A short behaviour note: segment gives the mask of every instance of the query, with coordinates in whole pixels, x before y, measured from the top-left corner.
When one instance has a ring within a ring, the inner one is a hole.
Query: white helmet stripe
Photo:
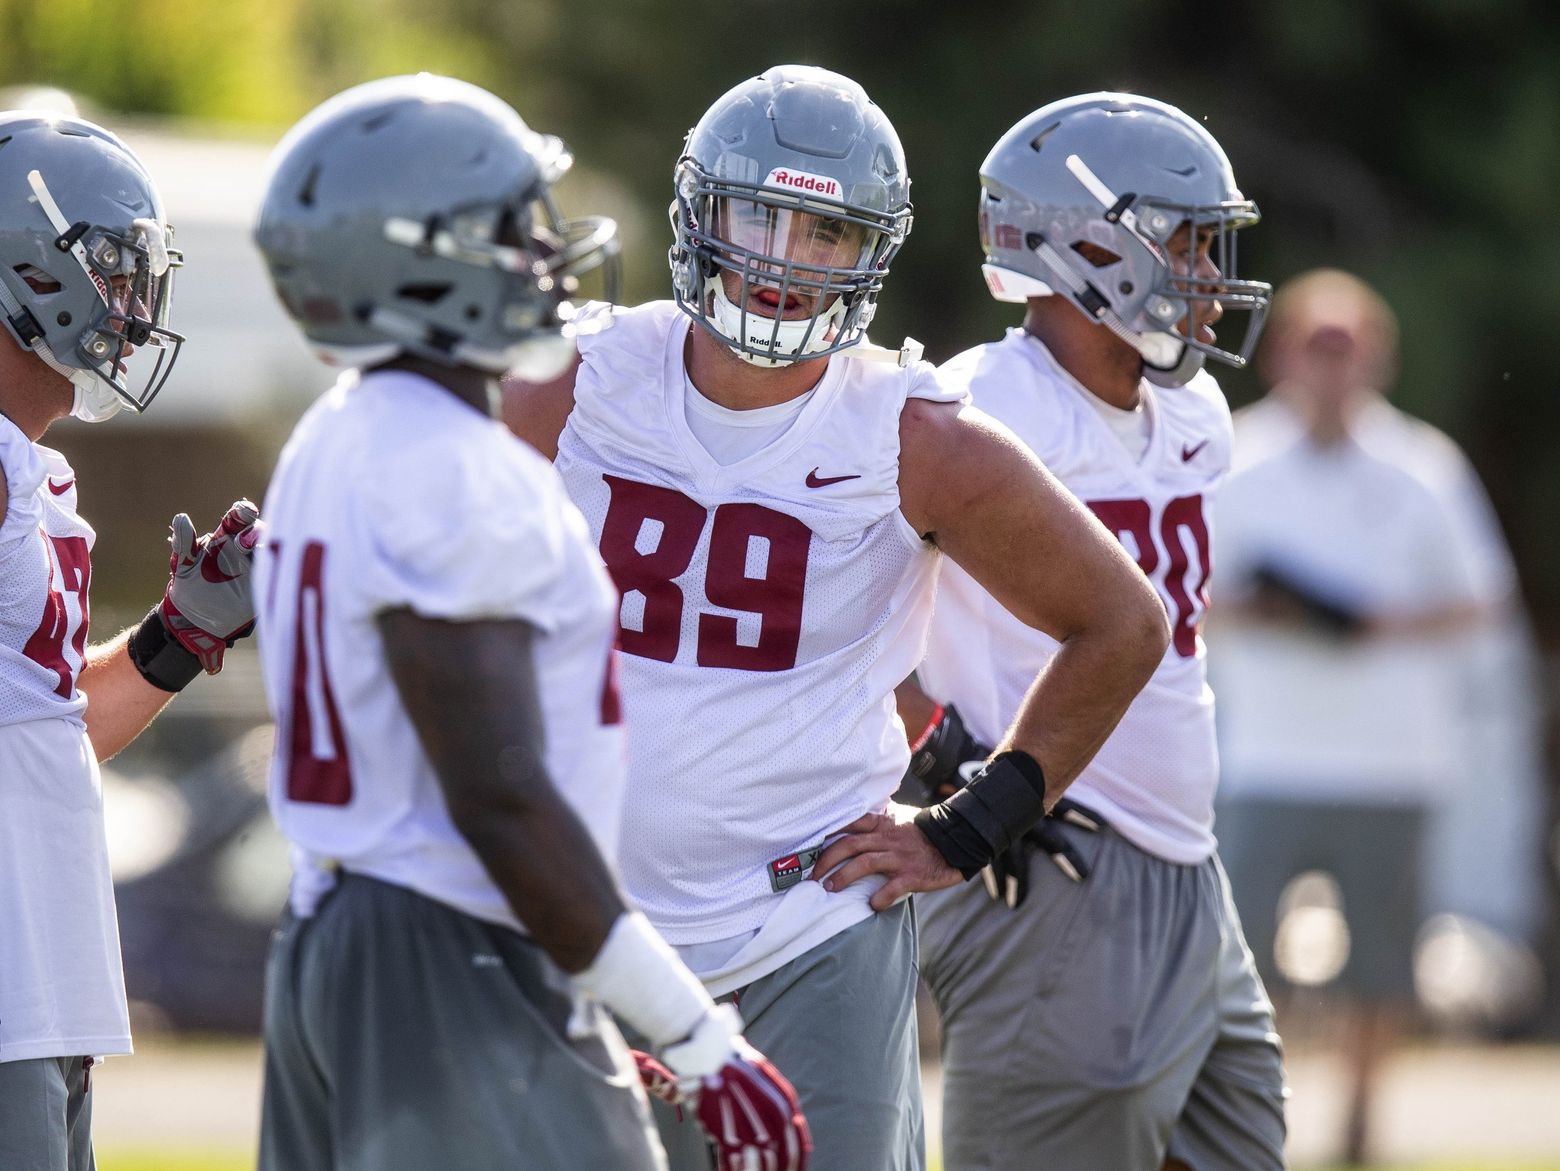
[[[28,181],[37,201],[60,237],[64,237],[70,232],[72,225],[65,217],[49,190],[40,172],[35,169],[28,173]],[[106,283],[89,262],[84,247],[79,237],[70,245],[70,252],[91,280],[105,305],[111,305],[111,297]]]

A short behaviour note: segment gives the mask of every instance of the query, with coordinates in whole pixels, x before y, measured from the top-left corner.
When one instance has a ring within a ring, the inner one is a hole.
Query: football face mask
[[[124,229],[67,220],[39,171],[31,171],[27,178],[39,206],[58,234],[53,243],[61,260],[47,269],[28,263],[15,270],[32,291],[33,309],[53,323],[76,328],[73,351],[39,338],[34,347],[47,364],[72,381],[76,394],[71,414],[88,421],[106,420],[126,405],[138,412],[145,410],[170,376],[184,337],[169,328],[173,271],[182,265],[182,254],[172,247],[172,230],[154,218],[136,218]]]
[[[745,357],[770,365],[820,353],[837,341],[848,304],[855,293],[881,286],[881,272],[872,267],[876,251],[869,241],[878,234],[865,221],[772,205],[759,198],[724,196],[710,200],[713,228],[709,235],[710,271],[705,283],[705,307],[726,335],[742,339]]]

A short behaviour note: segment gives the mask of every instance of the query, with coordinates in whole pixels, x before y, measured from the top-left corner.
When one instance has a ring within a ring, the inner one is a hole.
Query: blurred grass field
[[[253,1157],[242,1152],[187,1151],[107,1150],[98,1154],[98,1171],[253,1171]],[[1482,1159],[1473,1161],[1432,1162],[1405,1164],[1372,1164],[1370,1171],[1471,1171],[1560,1171],[1560,1161],[1530,1162],[1492,1162]],[[1336,1167],[1296,1167],[1295,1171],[1366,1171],[1365,1168]],[[940,1162],[933,1160],[927,1171],[943,1171]]]
[[[1370,1171],[1560,1171],[1560,1046],[1528,1045],[1417,1045],[1395,1054],[1389,1063],[1381,1103],[1379,1158]],[[178,1038],[145,1029],[134,1058],[109,1060],[93,1078],[95,1138],[99,1171],[253,1171],[260,1099],[260,1046],[254,1039]],[[1289,1102],[1290,1154],[1294,1171],[1364,1171],[1333,1162],[1343,1114],[1343,1069],[1328,1048],[1297,1044],[1285,1055],[1293,1094]],[[922,1068],[927,1097],[927,1129],[933,1139],[929,1171],[942,1171],[934,1137],[940,1132],[941,1076],[934,1062]]]

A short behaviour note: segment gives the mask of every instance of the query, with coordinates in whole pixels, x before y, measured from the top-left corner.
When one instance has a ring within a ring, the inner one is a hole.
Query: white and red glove
[[[630,1053],[634,1060],[642,1085],[649,1095],[676,1109],[678,1121],[683,1121],[683,1105],[686,1099],[676,1075],[663,1063],[652,1054],[638,1049],[631,1049]]]
[[[171,523],[170,583],[158,611],[170,634],[188,651],[197,656],[206,674],[214,674],[221,669],[225,649],[252,631],[254,623],[251,577],[253,549],[259,537],[257,506],[246,499],[233,503],[215,530],[198,538],[189,515],[180,512]]]
[[[711,1143],[718,1171],[805,1171],[813,1144],[793,1086],[740,1035],[741,1019],[734,1007],[713,1003],[705,989],[639,911],[626,911],[617,918],[591,965],[574,977],[580,988],[615,1012],[625,1023],[660,1049],[659,1058],[636,1050],[633,1055],[646,1092],[680,1110],[685,1103],[692,1107]]]
[[[659,1061],[649,1055],[635,1054],[647,1092],[676,1107],[689,1102],[715,1150],[717,1171],[805,1171],[812,1148],[811,1137],[794,1089],[784,1076],[740,1035],[741,1017],[732,1006],[716,1005],[698,1024],[686,1040],[664,1047]]]

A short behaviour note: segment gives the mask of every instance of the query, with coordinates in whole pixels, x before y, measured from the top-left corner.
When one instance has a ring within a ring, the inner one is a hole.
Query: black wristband
[[[144,679],[159,690],[178,693],[202,671],[199,658],[183,646],[169,631],[160,614],[160,607],[154,606],[130,635],[128,642],[129,657]]]
[[[968,880],[1019,839],[1045,815],[1045,781],[1038,762],[1021,750],[1009,750],[998,755],[970,783],[945,801],[918,814],[914,822],[948,863]]]

